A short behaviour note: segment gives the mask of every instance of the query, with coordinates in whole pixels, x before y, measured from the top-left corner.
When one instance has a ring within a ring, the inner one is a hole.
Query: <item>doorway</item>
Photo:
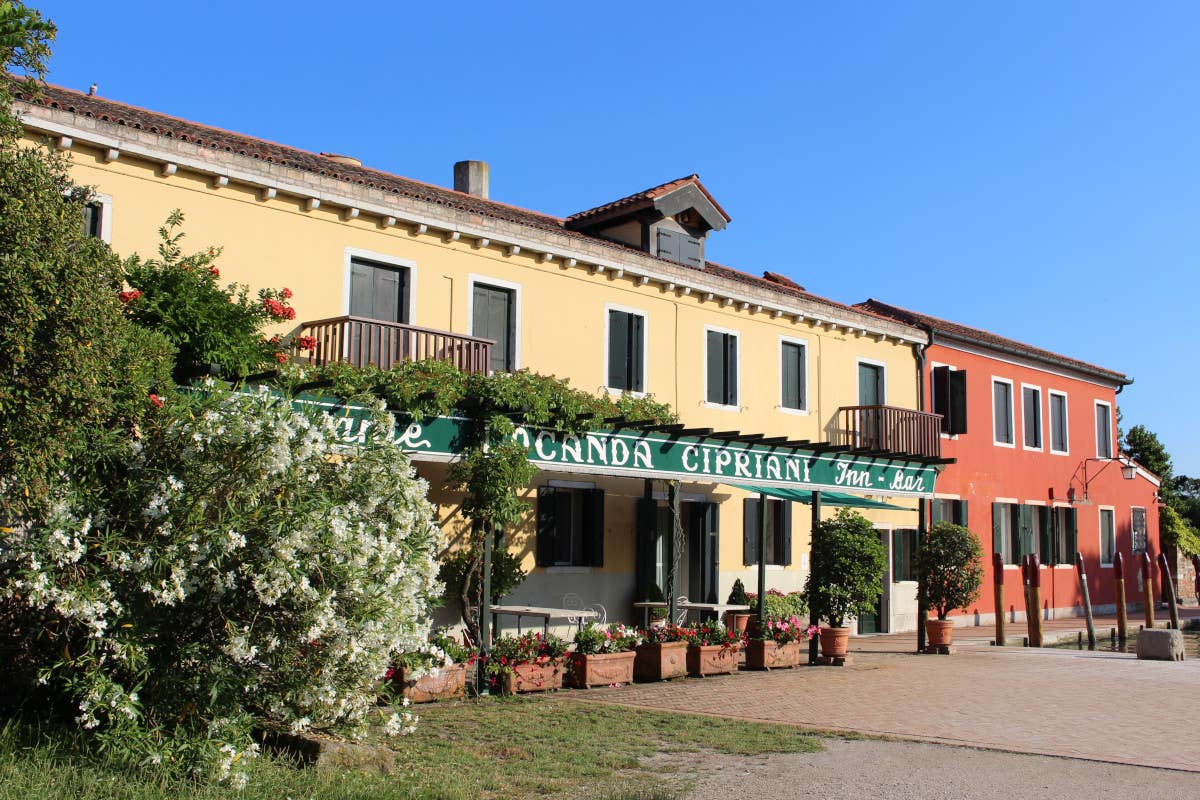
[[[705,501],[685,500],[681,504],[682,543],[677,555],[679,568],[676,577],[675,596],[698,602],[718,602],[718,567],[719,551],[718,504]],[[666,596],[667,573],[669,569],[667,543],[673,529],[672,513],[665,501],[653,500],[652,513],[647,515],[653,522],[649,537],[638,531],[643,540],[638,548],[639,556],[645,566],[637,571],[656,584]],[[645,595],[650,587],[639,588],[639,595]]]
[[[890,586],[888,571],[886,564],[892,563],[891,552],[889,548],[891,537],[888,530],[876,529],[876,533],[881,539],[884,549],[888,556],[885,562],[884,572],[880,575],[881,591],[872,611],[859,615],[857,623],[857,632],[861,635],[883,633],[887,632],[886,615],[887,603]]]

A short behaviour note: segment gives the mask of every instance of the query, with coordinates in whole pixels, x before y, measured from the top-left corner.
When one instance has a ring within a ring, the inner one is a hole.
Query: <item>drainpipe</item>
[[[926,352],[933,343],[934,339],[934,333],[931,326],[923,326],[929,339],[925,344],[913,344],[913,352],[916,363],[918,397],[917,402],[919,412],[925,410],[924,382],[924,372],[926,361]],[[918,590],[917,625],[917,653],[924,652],[926,645],[925,621],[927,613],[924,600]],[[928,521],[927,516],[928,503],[925,499],[919,500],[918,516],[917,549],[921,547],[926,533]]]

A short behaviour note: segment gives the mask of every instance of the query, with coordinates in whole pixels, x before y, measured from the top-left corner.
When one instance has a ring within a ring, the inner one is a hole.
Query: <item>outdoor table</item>
[[[517,617],[517,636],[521,635],[521,617],[538,617],[543,620],[543,634],[547,635],[550,618],[578,618],[581,627],[584,619],[598,619],[599,613],[590,609],[573,609],[542,607],[498,605],[491,606],[493,635],[499,633],[498,616],[502,614]]]

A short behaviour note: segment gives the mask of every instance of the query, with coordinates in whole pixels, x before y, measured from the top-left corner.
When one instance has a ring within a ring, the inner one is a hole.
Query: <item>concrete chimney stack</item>
[[[489,165],[482,161],[461,161],[454,164],[454,190],[470,194],[485,199],[489,198]]]

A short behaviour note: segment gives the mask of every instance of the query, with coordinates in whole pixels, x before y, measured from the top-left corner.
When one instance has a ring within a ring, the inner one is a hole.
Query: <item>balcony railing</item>
[[[402,324],[349,316],[344,316],[303,323],[299,336],[311,336],[316,343],[310,352],[312,363],[320,365],[336,362],[347,362],[359,367],[371,365],[386,369],[405,361],[445,360],[468,373],[487,373],[493,344],[491,340]]]
[[[903,408],[881,405],[841,407],[839,425],[841,444],[858,449],[941,458],[941,415]]]

